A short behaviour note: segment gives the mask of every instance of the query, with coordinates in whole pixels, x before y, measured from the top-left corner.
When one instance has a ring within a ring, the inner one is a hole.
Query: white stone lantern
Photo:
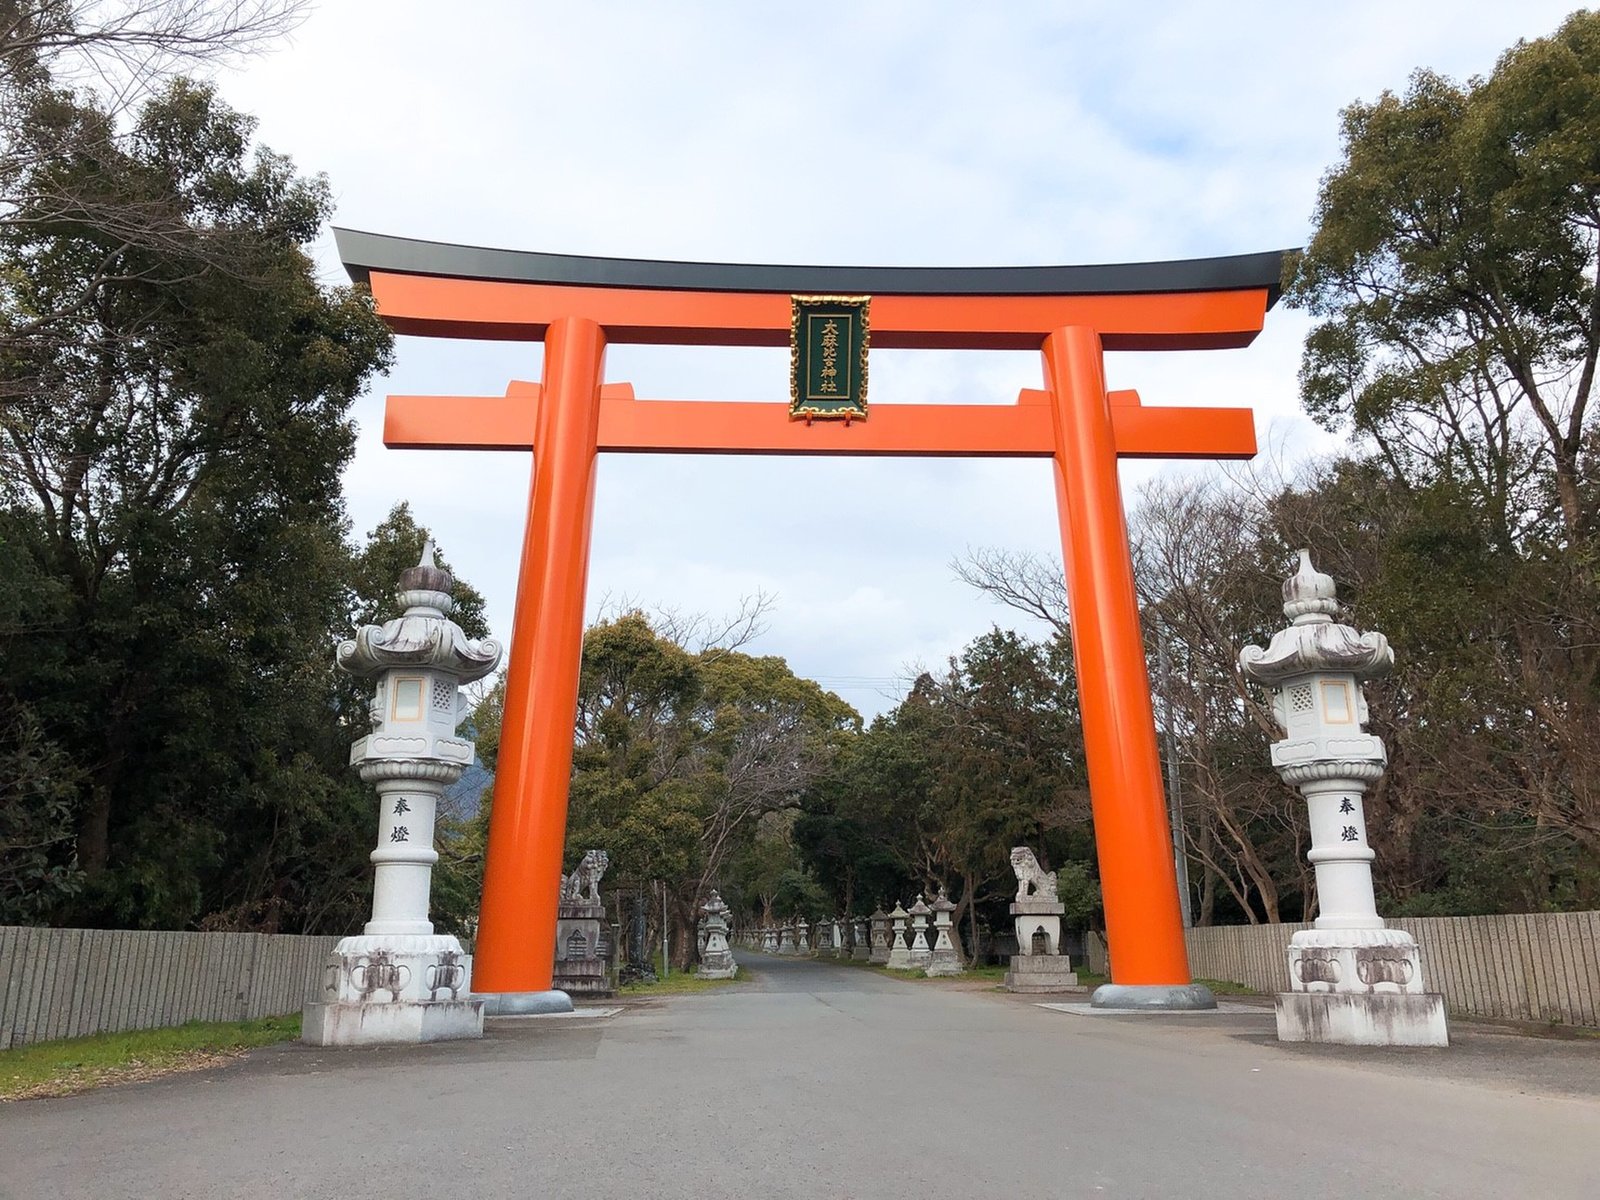
[[[961,975],[964,969],[959,950],[953,938],[952,914],[957,906],[948,899],[945,887],[941,886],[932,906],[935,941],[930,960],[924,970],[929,977]]]
[[[911,970],[910,949],[907,939],[907,922],[909,914],[898,901],[895,908],[888,916],[892,926],[890,949],[886,964],[890,969],[903,970]]]
[[[726,916],[729,908],[714,888],[701,909],[705,938],[698,975],[707,979],[733,979],[737,974],[738,968],[727,939],[727,927]]]
[[[909,964],[912,969],[925,969],[931,961],[932,953],[927,937],[930,916],[932,912],[920,892],[908,913],[910,919],[911,941],[909,953]]]
[[[868,959],[870,963],[880,965],[887,964],[891,950],[890,943],[891,939],[890,918],[878,905],[869,918],[869,927],[870,945]]]
[[[1368,713],[1360,682],[1389,672],[1394,653],[1381,633],[1362,633],[1335,620],[1338,610],[1334,580],[1313,568],[1308,551],[1302,549],[1298,571],[1283,584],[1284,612],[1292,624],[1274,635],[1267,649],[1249,645],[1240,654],[1241,674],[1271,691],[1274,716],[1286,735],[1271,746],[1271,762],[1285,782],[1299,790],[1307,801],[1312,844],[1307,859],[1314,865],[1320,912],[1313,929],[1294,934],[1288,952],[1291,991],[1276,997],[1279,1040],[1372,1045],[1448,1045],[1444,997],[1426,991],[1419,949],[1410,933],[1386,927],[1376,908],[1363,801],[1368,786],[1382,776],[1387,760],[1382,740],[1364,731]]]
[[[803,956],[812,953],[812,948],[809,925],[804,919],[797,917],[795,923],[795,953]]]
[[[404,615],[385,624],[364,626],[336,648],[337,667],[359,677],[374,679],[370,733],[353,744],[350,759],[364,781],[376,785],[379,801],[378,845],[370,857],[375,865],[372,916],[361,935],[342,939],[329,961],[323,1001],[306,1007],[302,1038],[314,1045],[429,1041],[482,1036],[483,1001],[470,996],[470,960],[455,937],[434,934],[429,911],[436,806],[439,798],[473,760],[473,745],[455,733],[468,708],[459,685],[488,676],[500,661],[502,646],[492,639],[470,640],[449,616],[453,609],[451,574],[435,565],[430,542],[418,565],[401,573],[397,598]]]

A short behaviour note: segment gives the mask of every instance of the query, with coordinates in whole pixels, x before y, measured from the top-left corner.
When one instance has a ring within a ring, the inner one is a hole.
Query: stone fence
[[[1600,1027],[1600,911],[1463,917],[1392,919],[1387,924],[1410,932],[1419,942],[1428,987],[1443,993],[1452,1015]],[[1286,952],[1291,936],[1306,924],[1201,927],[1186,934],[1191,969],[1195,977],[1233,981],[1270,994],[1287,988]],[[1107,973],[1105,942],[1091,933],[1086,957],[1090,971]]]
[[[334,937],[230,933],[61,929],[0,926],[0,1047],[96,1033],[179,1025],[192,1020],[232,1021],[297,1012],[320,992],[325,964],[338,939]]]

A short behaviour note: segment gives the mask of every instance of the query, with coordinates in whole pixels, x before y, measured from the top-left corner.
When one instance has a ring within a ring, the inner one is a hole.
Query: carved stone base
[[[302,1040],[315,1045],[360,1045],[419,1042],[482,1037],[483,1000],[470,994],[471,956],[464,954],[456,938],[444,935],[360,935],[341,939],[326,965],[322,1000],[308,1005],[303,1014]]]
[[[891,955],[891,951],[889,947],[880,941],[870,949],[866,957],[870,963],[878,965],[888,965]]]
[[[858,939],[853,946],[850,956],[851,960],[862,961],[871,961],[872,952],[864,940]]]
[[[1065,955],[1013,955],[1010,961],[1010,968],[1004,980],[1006,990],[1017,993],[1048,993],[1065,991],[1076,987],[1078,983],[1077,974],[1070,968],[1070,958]]]
[[[885,965],[894,970],[912,970],[910,951],[901,940],[897,939],[894,945],[888,952]]]
[[[924,969],[927,976],[934,977],[956,976],[964,973],[964,968],[959,955],[953,950],[936,950],[932,952],[931,960]]]
[[[606,961],[602,958],[567,958],[555,960],[552,987],[573,996],[596,997],[607,997],[614,994]]]
[[[932,951],[926,947],[918,948],[913,947],[908,953],[908,969],[917,970],[926,970],[932,959]]]
[[[701,978],[712,980],[734,979],[737,975],[738,966],[730,950],[725,950],[719,953],[715,952],[708,953],[703,959],[696,973]]]
[[[330,1003],[315,1002],[307,1005],[303,1014],[301,1040],[319,1046],[354,1046],[388,1044],[406,1044],[479,1038],[483,1037],[484,1005],[480,998],[453,1001]]]
[[[1449,1046],[1445,1002],[1441,994],[1390,992],[1357,994],[1326,992],[1315,993],[1295,991],[1276,995],[1277,1034],[1280,1041],[1376,1046]]]
[[[1365,994],[1426,993],[1419,949],[1412,935],[1404,930],[1388,928],[1363,929],[1309,929],[1295,933],[1286,952],[1292,992]]]

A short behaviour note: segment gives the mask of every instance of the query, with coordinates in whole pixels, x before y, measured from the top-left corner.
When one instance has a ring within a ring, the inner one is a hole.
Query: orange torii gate
[[[503,397],[389,397],[383,440],[389,447],[533,450],[534,460],[518,587],[474,974],[474,991],[500,995],[499,1011],[536,1009],[550,989],[576,711],[596,458],[600,452],[1053,457],[1113,984],[1095,994],[1102,1006],[1210,1007],[1210,994],[1190,981],[1116,458],[1249,458],[1257,451],[1249,408],[1143,408],[1136,393],[1105,390],[1102,351],[1231,348],[1251,343],[1278,294],[1283,252],[1162,263],[1030,268],[820,268],[621,260],[487,249],[336,230],[339,251],[351,277],[370,286],[380,314],[398,334],[545,342],[543,383],[512,383]],[[784,403],[639,400],[629,384],[606,384],[602,364],[608,343],[743,346],[787,345],[795,296],[871,296],[871,341],[885,348],[1040,349],[1046,387],[1022,392],[1014,406],[882,404],[860,421],[796,421]]]

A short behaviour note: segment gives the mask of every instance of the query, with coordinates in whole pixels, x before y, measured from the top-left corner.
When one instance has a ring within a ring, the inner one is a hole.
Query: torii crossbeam
[[[1245,346],[1258,334],[1278,292],[1283,252],[1179,262],[1032,268],[817,268],[622,260],[485,249],[335,230],[351,278],[370,285],[380,315],[400,334],[545,342],[543,383],[513,383],[502,397],[390,397],[384,427],[388,447],[533,451],[534,464],[518,587],[474,974],[474,990],[511,997],[550,989],[573,746],[596,458],[600,452],[1049,457],[1053,460],[1113,983],[1096,1003],[1204,1007],[1210,994],[1191,987],[1116,460],[1120,457],[1249,459],[1257,449],[1248,408],[1144,408],[1134,392],[1106,392],[1104,350],[1188,350]],[[791,296],[798,294],[870,294],[873,345],[888,348],[1041,350],[1045,388],[1021,392],[1015,405],[879,404],[866,421],[808,423],[791,420],[786,403],[639,400],[627,384],[605,384],[602,363],[607,343],[782,346],[789,342]]]

